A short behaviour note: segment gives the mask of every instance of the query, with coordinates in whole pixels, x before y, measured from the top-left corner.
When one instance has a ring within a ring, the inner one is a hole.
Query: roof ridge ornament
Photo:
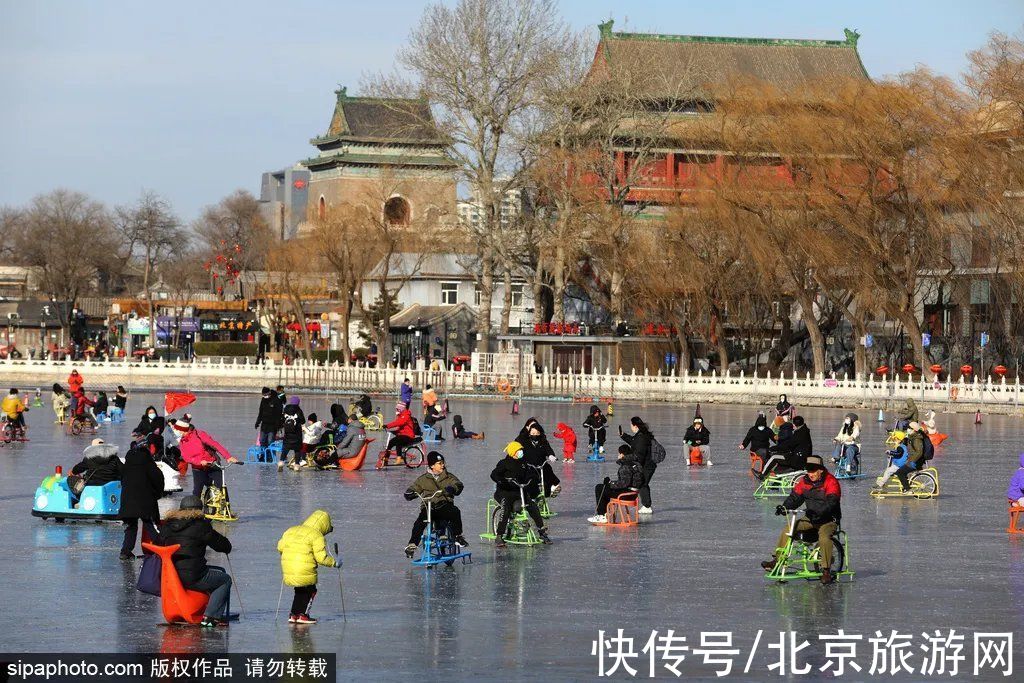
[[[861,34],[855,29],[844,28],[845,42],[852,47],[856,48],[859,38]]]
[[[347,86],[342,86],[340,83],[339,86],[335,93],[339,102],[345,101],[347,98]]]
[[[602,39],[612,38],[612,30],[614,23],[614,19],[610,18],[606,22],[598,24],[598,28]]]

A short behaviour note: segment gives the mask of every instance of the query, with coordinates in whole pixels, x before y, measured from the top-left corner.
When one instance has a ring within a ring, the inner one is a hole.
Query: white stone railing
[[[54,382],[64,383],[72,367],[84,374],[87,387],[112,387],[118,383],[130,388],[210,390],[248,390],[281,384],[292,390],[395,393],[405,376],[419,389],[430,383],[440,392],[453,395],[518,396],[595,401],[691,402],[697,400],[736,403],[774,403],[780,393],[799,405],[881,406],[890,401],[911,398],[934,407],[939,404],[962,410],[979,407],[1017,409],[1023,386],[1015,380],[931,382],[906,376],[885,377],[873,375],[866,378],[765,375],[699,373],[676,376],[605,372],[585,373],[536,372],[521,378],[469,371],[444,370],[437,371],[390,367],[371,368],[297,361],[291,364],[269,361],[257,364],[246,359],[142,362],[131,360],[88,361],[0,359],[0,384],[47,388]],[[504,388],[507,379],[511,392],[503,395],[498,386]]]

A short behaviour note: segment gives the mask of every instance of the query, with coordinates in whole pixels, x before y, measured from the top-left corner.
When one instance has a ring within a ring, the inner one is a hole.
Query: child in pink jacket
[[[575,432],[570,426],[563,422],[558,422],[552,436],[563,440],[563,463],[574,463],[574,457],[577,445],[577,437]]]

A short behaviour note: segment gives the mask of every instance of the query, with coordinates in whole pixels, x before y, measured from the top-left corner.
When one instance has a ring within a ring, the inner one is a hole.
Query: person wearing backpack
[[[623,444],[619,446],[617,462],[618,466],[617,478],[614,482],[605,476],[603,483],[595,486],[595,495],[597,503],[597,514],[587,519],[592,524],[603,524],[607,523],[606,513],[608,504],[612,499],[629,492],[637,492],[644,483],[642,468],[636,460],[629,445]]]
[[[633,416],[630,421],[630,434],[623,433],[621,426],[619,428],[620,437],[630,446],[634,457],[641,467],[644,481],[639,488],[640,506],[637,513],[648,515],[653,514],[650,482],[659,462],[664,461],[664,449],[659,443],[657,449],[652,446],[657,443],[648,427],[639,416]],[[658,453],[653,452],[658,449]]]
[[[909,422],[907,434],[902,444],[906,447],[907,454],[906,459],[898,469],[891,473],[887,470],[876,482],[877,487],[881,488],[891,475],[895,475],[900,482],[903,493],[908,493],[910,489],[908,474],[923,469],[927,461],[934,456],[934,448],[921,428],[920,422]]]

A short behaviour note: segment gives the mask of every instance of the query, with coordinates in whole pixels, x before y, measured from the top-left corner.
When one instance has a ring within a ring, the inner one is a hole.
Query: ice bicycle
[[[463,550],[461,545],[456,542],[450,528],[438,529],[434,528],[432,513],[432,499],[442,491],[436,491],[428,497],[417,493],[417,497],[427,505],[427,523],[420,540],[421,553],[419,558],[412,560],[412,565],[430,568],[442,563],[452,566],[456,560],[461,559],[463,564],[471,563],[471,553]]]
[[[796,532],[796,525],[800,510],[787,510],[788,524],[788,539],[784,547],[776,549],[776,562],[774,567],[765,573],[765,580],[783,582],[800,579],[809,580],[816,580],[822,577],[821,556],[816,530]],[[832,545],[832,556],[829,568],[833,579],[837,581],[843,576],[848,576],[852,582],[854,573],[849,567],[848,540],[846,533],[839,524],[829,540]]]
[[[506,528],[505,540],[508,544],[532,546],[544,543],[539,534],[532,524],[526,508],[525,487],[530,484],[522,484],[511,479],[506,479],[520,488],[520,504],[518,510],[514,510]],[[486,540],[497,540],[497,529],[499,528],[503,512],[503,506],[492,497],[487,504],[487,527],[485,532],[480,534],[480,538]]]

